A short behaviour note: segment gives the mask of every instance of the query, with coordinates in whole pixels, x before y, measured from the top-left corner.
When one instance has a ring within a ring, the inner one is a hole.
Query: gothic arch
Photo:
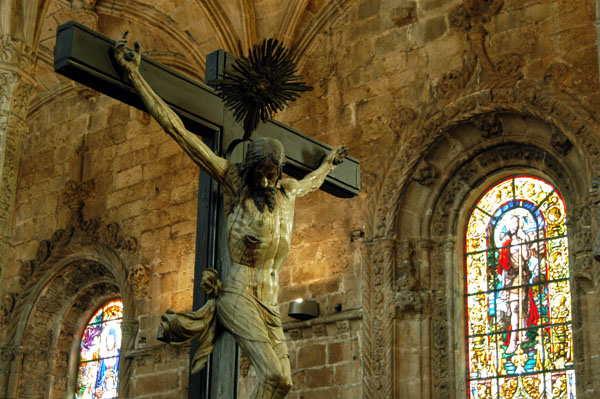
[[[26,281],[15,303],[13,316],[6,327],[9,334],[5,347],[14,349],[10,362],[2,366],[10,369],[9,378],[0,385],[4,397],[17,397],[21,395],[64,396],[74,389],[78,351],[77,337],[81,335],[83,325],[89,318],[97,305],[109,298],[122,297],[124,304],[124,329],[122,349],[130,348],[137,332],[135,320],[136,310],[133,288],[127,283],[128,269],[119,252],[103,243],[70,243],[63,246],[59,240],[53,239],[47,247],[43,241],[39,248],[54,248],[44,262],[39,263]],[[129,376],[129,361],[122,359],[122,393],[127,391]],[[55,237],[67,237],[62,229]]]
[[[462,234],[468,213],[476,198],[487,185],[517,171],[536,174],[554,183],[564,195],[572,219],[569,228],[572,275],[579,281],[594,280],[591,270],[591,204],[588,193],[594,170],[593,166],[598,164],[599,144],[594,133],[599,128],[588,112],[567,97],[529,88],[501,88],[476,92],[418,117],[403,111],[412,134],[391,164],[371,207],[367,248],[369,264],[365,269],[365,390],[368,397],[402,397],[405,384],[418,384],[421,397],[442,398],[460,398],[464,396],[463,376],[459,370],[464,370],[462,323],[462,285],[457,285],[462,273]],[[580,392],[588,390],[591,383],[592,365],[581,362],[597,350],[584,346],[581,283],[574,286],[575,349]]]
[[[123,353],[132,348],[138,327],[137,323],[139,291],[144,282],[132,279],[132,267],[138,259],[137,240],[124,234],[117,223],[104,223],[100,218],[84,219],[82,213],[84,202],[94,186],[93,180],[81,183],[71,181],[67,183],[64,204],[71,210],[71,220],[66,228],[55,231],[50,239],[40,241],[36,257],[22,263],[19,276],[21,288],[17,293],[9,294],[11,306],[3,310],[8,313],[4,344],[0,349],[0,397],[39,396],[63,396],[74,390],[78,351],[78,338],[81,334],[83,325],[104,300],[120,296],[124,305],[121,348]],[[120,392],[128,394],[131,360],[122,356]],[[142,266],[144,273],[149,270]]]

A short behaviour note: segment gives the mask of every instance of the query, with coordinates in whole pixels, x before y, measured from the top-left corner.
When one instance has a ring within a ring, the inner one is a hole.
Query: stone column
[[[119,376],[120,380],[119,384],[120,396],[129,397],[131,393],[130,390],[132,371],[133,358],[127,356],[128,353],[135,348],[135,341],[139,328],[139,323],[137,319],[124,319],[121,323],[122,336],[121,343],[121,352]]]
[[[4,35],[0,40],[0,278],[7,261],[7,253],[11,235],[12,225],[12,216],[15,196],[21,141],[29,129],[25,119],[34,85],[34,81],[30,73],[32,68],[32,53],[30,47],[23,42]]]

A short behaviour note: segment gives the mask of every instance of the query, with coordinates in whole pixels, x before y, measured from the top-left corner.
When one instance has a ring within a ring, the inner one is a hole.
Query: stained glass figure
[[[119,375],[119,360],[121,340],[121,322],[123,315],[123,304],[121,299],[114,299],[107,302],[91,317],[83,333],[80,345],[80,358],[75,399],[112,399],[118,397]]]
[[[471,214],[465,234],[467,367],[467,390],[471,399],[575,399],[575,376],[573,360],[573,343],[566,220],[567,216],[564,201],[559,193],[553,186],[541,179],[529,176],[515,176],[495,184],[480,198]]]

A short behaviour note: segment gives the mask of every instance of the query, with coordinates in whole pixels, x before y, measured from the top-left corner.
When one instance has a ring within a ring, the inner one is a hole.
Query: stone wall
[[[379,0],[290,2],[284,11],[273,1],[256,2],[256,26],[236,20],[252,16],[245,1],[241,12],[229,1],[221,9],[210,2],[130,2],[126,7],[99,1],[93,17],[96,28],[114,37],[130,26],[157,59],[200,77],[203,55],[221,46],[236,52],[236,35],[247,34],[239,45],[245,47],[252,36],[268,37],[275,28],[274,17],[290,12],[285,34],[299,49],[301,72],[313,89],[277,118],[330,145],[345,144],[361,163],[361,193],[354,199],[338,199],[321,192],[298,200],[291,253],[280,275],[280,300],[295,385],[289,398],[463,398],[465,380],[460,293],[461,228],[470,194],[502,170],[531,170],[566,182],[555,182],[569,191],[570,205],[593,212],[586,193],[599,165],[597,111],[600,104],[593,2],[585,0]],[[40,88],[27,120],[30,129],[22,148],[11,244],[2,278],[2,292],[24,306],[37,300],[20,295],[31,278],[60,275],[60,267],[39,259],[40,248],[73,223],[73,203],[63,201],[69,182],[94,182],[92,191],[84,195],[81,223],[100,217],[104,227],[117,222],[120,234],[136,240],[137,250],[129,252],[103,242],[122,262],[124,270],[107,265],[106,279],[117,283],[86,296],[91,308],[109,293],[132,291],[126,304],[128,321],[133,325],[129,353],[129,398],[186,397],[188,349],[160,345],[154,338],[159,315],[168,308],[187,311],[192,305],[198,169],[149,116],[101,95],[60,80],[43,64],[49,55],[40,50],[37,78],[57,85]],[[593,295],[597,282],[591,258],[591,237],[597,226],[582,221],[572,262],[580,285],[578,363],[583,397],[597,397],[598,379],[593,331],[597,328]],[[299,323],[286,316],[289,303],[299,297],[315,298],[320,304],[321,318]],[[19,338],[0,330],[1,364],[12,364],[11,375],[20,375]],[[239,397],[246,398],[255,384],[255,373],[242,356],[240,363]],[[57,2],[51,2],[46,27],[67,19],[71,12]],[[58,340],[48,329],[61,323],[59,313],[34,330]],[[88,314],[84,308],[68,318],[72,336]],[[62,396],[68,386],[49,382],[36,390]],[[141,283],[127,278],[131,268],[141,265],[147,276]],[[32,324],[23,307],[15,310],[25,330]],[[81,296],[79,292],[62,298],[64,308]],[[42,34],[42,43],[51,49],[53,32]],[[5,386],[12,398],[22,385]],[[504,151],[501,145],[513,145],[521,151]],[[292,12],[295,3],[304,4],[302,11]],[[73,373],[54,379],[73,379]],[[209,27],[219,33],[212,38]]]

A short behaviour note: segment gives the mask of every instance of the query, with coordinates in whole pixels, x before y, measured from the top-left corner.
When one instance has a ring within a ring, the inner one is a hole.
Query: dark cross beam
[[[130,84],[115,67],[112,53],[115,41],[92,30],[78,23],[72,21],[58,27],[55,51],[55,71],[67,77],[144,111],[145,107]],[[222,101],[210,87],[186,76],[143,55],[140,67],[141,74],[156,92],[184,121],[202,125],[208,128],[193,132],[203,136],[210,135],[209,131],[220,130],[223,136],[221,146],[225,151],[232,141],[242,137],[242,129],[236,122],[229,127],[226,119],[231,118]],[[333,148],[275,120],[260,125],[254,135],[255,137],[268,136],[279,139],[284,146],[287,158],[284,172],[292,177],[301,178],[311,171],[318,167],[324,155]],[[351,197],[358,194],[360,187],[360,171],[359,162],[350,156],[326,177],[322,190],[339,197]],[[207,76],[212,79],[225,67],[232,55],[219,51],[207,56]]]
[[[203,137],[206,143],[216,152],[223,155],[231,143],[243,136],[243,130],[224,106],[222,101],[210,87],[186,76],[143,55],[139,71],[154,90],[182,119],[189,130]],[[130,84],[115,67],[113,56],[114,41],[78,23],[72,21],[58,27],[55,51],[55,71],[80,83],[144,111],[145,107]],[[222,201],[218,195],[218,189],[206,173],[200,173],[196,252],[195,281],[199,283],[202,269],[212,266],[220,270],[223,276],[227,274],[230,262],[226,243]],[[189,398],[206,398],[235,399],[237,395],[237,350],[233,338],[228,334],[221,334],[216,344],[212,359],[202,378],[190,377]],[[283,124],[273,121],[259,125],[254,137],[268,136],[279,139],[285,147],[286,157],[285,173],[296,178],[301,178],[319,166],[320,162],[331,147]],[[347,157],[326,179],[322,190],[339,197],[351,197],[358,194],[360,186],[360,168],[357,159]],[[207,56],[207,82],[220,75],[234,59],[232,55],[220,50]],[[199,307],[206,301],[198,283],[194,286],[194,309]],[[232,162],[241,160],[238,150],[233,156]]]

